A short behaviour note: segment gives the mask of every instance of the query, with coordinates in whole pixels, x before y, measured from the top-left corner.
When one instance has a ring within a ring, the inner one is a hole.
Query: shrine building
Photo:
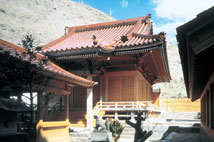
[[[105,118],[108,117],[115,117],[121,119],[128,117],[133,113],[137,111],[143,111],[147,114],[153,114],[160,113],[159,104],[159,98],[160,90],[153,90],[152,85],[156,83],[169,82],[171,78],[169,70],[166,45],[165,33],[153,34],[153,25],[150,20],[151,16],[150,15],[131,19],[88,25],[65,28],[65,35],[54,41],[44,46],[42,54],[47,55],[49,59],[62,68],[70,72],[79,76],[84,77],[91,81],[99,83],[93,87],[89,89],[79,86],[73,86],[71,89],[69,99],[69,120],[71,126],[77,126],[76,124],[89,127],[93,127],[93,115],[99,115]],[[52,120],[56,121],[64,118],[59,115]]]

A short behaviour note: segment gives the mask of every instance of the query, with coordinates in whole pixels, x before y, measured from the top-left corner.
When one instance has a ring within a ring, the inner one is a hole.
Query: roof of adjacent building
[[[213,61],[214,40],[213,36],[214,30],[213,26],[214,24],[214,6],[204,11],[199,14],[195,18],[181,26],[177,27],[177,38],[180,56],[183,70],[184,78],[185,83],[188,97],[190,97],[193,101],[198,99],[200,96],[209,78],[213,73],[213,68],[208,63],[212,61]]]
[[[54,53],[64,52],[71,51],[85,50],[97,48],[101,48],[104,51],[110,51],[126,49],[131,47],[135,47],[139,46],[147,48],[157,46],[162,44],[165,40],[164,34],[162,33],[153,36],[152,29],[152,23],[150,20],[150,13],[149,15],[141,17],[124,20],[108,22],[96,24],[80,26],[72,27],[68,27],[68,33],[56,40],[44,46],[43,47],[43,52]]]
[[[19,112],[30,111],[30,107],[27,107],[26,104],[23,103],[18,101],[18,100],[4,98],[0,98],[0,109],[2,109],[8,111]]]
[[[47,59],[48,61],[46,65],[44,66],[44,70],[54,74],[58,76],[65,81],[74,85],[77,85],[87,87],[91,87],[95,85],[96,83],[94,82],[81,77],[73,74],[63,69],[52,62],[48,59]],[[0,47],[1,47],[3,51],[9,51],[9,52],[11,56],[15,56],[16,53],[25,52],[27,51],[25,49],[21,47],[6,41],[0,39]],[[36,54],[36,56],[38,59],[47,58],[40,54]]]

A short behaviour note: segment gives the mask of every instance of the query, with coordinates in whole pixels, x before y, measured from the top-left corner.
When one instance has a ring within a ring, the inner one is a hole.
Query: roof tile
[[[138,45],[148,44],[152,44],[154,42],[159,41],[161,40],[156,40],[148,39],[144,36],[140,37],[132,34],[135,33],[139,35],[151,35],[152,26],[152,22],[150,22],[149,17],[145,16],[143,17],[136,18],[130,19],[103,23],[84,26],[73,27],[69,28],[69,31],[72,31],[72,34],[69,33],[60,39],[57,40],[45,46],[44,45],[43,51],[46,52],[56,52],[72,50],[83,50],[87,48],[95,48],[99,47],[93,44],[93,39],[91,38],[95,37],[95,39],[100,47],[106,47],[112,44],[111,46],[114,47],[126,47]],[[128,41],[124,42],[120,40],[122,36],[126,36],[128,37]]]

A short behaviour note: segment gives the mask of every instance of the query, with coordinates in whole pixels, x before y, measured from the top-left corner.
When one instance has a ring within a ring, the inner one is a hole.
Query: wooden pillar
[[[37,127],[37,142],[38,142],[42,141],[43,135],[43,128],[42,130],[41,126],[43,122],[43,93],[42,92],[38,92],[37,97],[37,101],[38,109],[37,107],[38,111],[38,117],[39,121],[38,121],[37,125],[36,129]]]
[[[87,109],[86,107],[87,111],[87,127],[89,128],[93,128],[93,89],[92,88],[88,88],[87,91]],[[94,78],[90,75],[91,76],[87,76],[87,79],[92,81],[93,79]]]
[[[67,94],[65,100],[66,98],[65,111],[65,116],[66,114],[65,118],[67,123],[69,124],[70,123],[69,118],[69,94]],[[69,125],[67,125],[66,128],[66,137],[69,137]]]
[[[70,122],[69,121],[69,94],[67,94],[66,97],[66,101],[65,106],[66,104],[65,109],[65,110],[66,114],[65,112],[66,117],[65,115],[66,121]]]
[[[74,96],[73,91],[73,87],[72,87],[70,92],[71,92],[70,96],[69,97],[69,108],[71,111],[74,107],[74,102],[73,104],[74,100],[74,98],[73,94]]]
[[[48,103],[50,102],[46,102],[44,106],[45,111],[44,109],[45,112],[44,121],[48,121]]]

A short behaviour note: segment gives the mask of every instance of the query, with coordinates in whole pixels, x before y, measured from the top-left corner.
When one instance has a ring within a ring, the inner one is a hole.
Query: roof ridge
[[[151,35],[147,35],[136,33],[132,33],[132,36],[134,36],[142,38],[161,38],[161,36],[165,36],[165,33],[163,32],[158,33],[160,34]]]
[[[105,27],[120,26],[120,24],[133,24],[139,20],[137,19],[143,19],[141,20],[148,18],[148,14],[147,16],[144,16],[133,18],[122,20],[107,22],[100,23],[87,25],[77,26],[72,27],[68,27],[68,30],[69,32],[75,28],[76,31],[83,31],[81,30],[85,31],[86,30],[100,28]]]
[[[75,32],[81,32],[93,30],[96,30],[108,28],[116,27],[128,25],[132,25],[136,24],[136,21],[131,21],[129,22],[124,22],[108,25],[102,25],[93,27],[87,26],[85,28],[81,29],[76,29]]]

